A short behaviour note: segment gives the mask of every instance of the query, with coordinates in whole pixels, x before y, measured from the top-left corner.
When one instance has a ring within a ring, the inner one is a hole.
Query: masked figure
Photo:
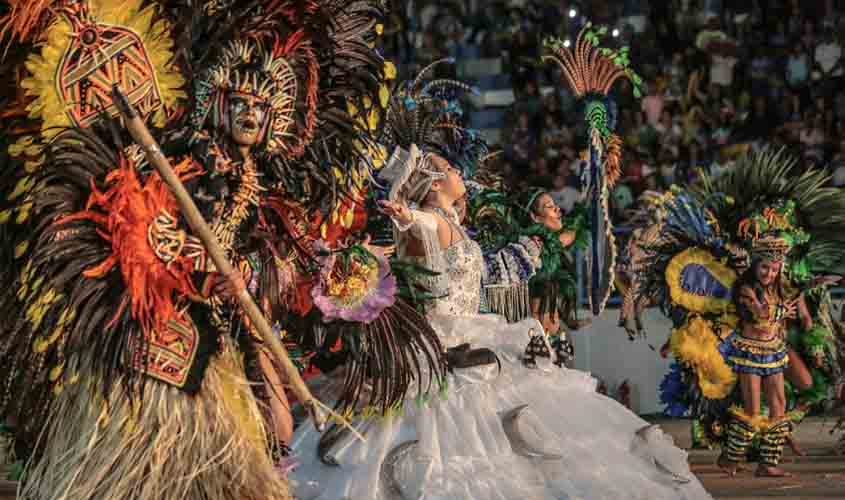
[[[15,434],[31,455],[22,490],[24,498],[148,499],[183,498],[198,500],[290,498],[285,477],[277,470],[293,425],[280,377],[266,345],[233,299],[245,287],[284,336],[289,300],[298,287],[290,267],[313,258],[311,246],[291,247],[292,240],[304,243],[295,230],[307,220],[291,218],[288,208],[295,205],[304,213],[331,213],[342,205],[336,197],[354,192],[353,179],[374,143],[372,133],[381,116],[380,95],[386,63],[371,49],[381,11],[373,2],[311,1],[266,1],[234,9],[234,2],[159,2],[88,0],[13,4],[9,15],[1,20],[5,32],[27,58],[4,78],[20,77],[20,92],[5,108],[8,167],[3,185],[2,312],[8,319],[0,328],[0,417],[16,425]],[[123,130],[110,91],[118,86],[149,128],[237,272],[223,277],[184,220],[178,204],[145,155]],[[367,127],[353,126],[348,106],[364,107],[365,100],[371,104]]]

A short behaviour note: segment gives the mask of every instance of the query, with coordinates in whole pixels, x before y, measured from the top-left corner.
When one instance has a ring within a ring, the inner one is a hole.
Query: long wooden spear
[[[154,166],[176,199],[182,214],[193,231],[201,240],[218,271],[228,277],[234,270],[213,232],[203,218],[194,202],[144,123],[119,87],[116,83],[112,89],[112,100],[124,119],[125,125],[131,136],[143,149],[150,164]],[[317,428],[323,430],[325,421],[317,401],[310,392],[266,319],[247,290],[241,290],[237,297],[244,312],[274,355],[289,383],[294,394],[312,417]]]

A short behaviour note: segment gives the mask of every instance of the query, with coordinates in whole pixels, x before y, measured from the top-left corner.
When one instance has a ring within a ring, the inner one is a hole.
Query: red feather
[[[143,183],[139,178],[131,161],[122,157],[120,166],[106,177],[107,188],[103,193],[93,187],[85,210],[67,216],[56,222],[60,225],[75,220],[87,220],[96,225],[101,236],[112,245],[112,254],[98,265],[84,271],[84,275],[89,278],[102,277],[117,267],[129,292],[132,317],[140,323],[145,334],[150,335],[154,331],[160,335],[168,330],[164,325],[170,321],[182,321],[182,313],[177,307],[177,297],[196,296],[197,290],[191,279],[193,261],[181,255],[167,265],[156,255],[148,241],[148,228],[154,221],[155,217],[164,211],[175,216],[179,212],[177,202],[157,173],[153,173]],[[189,158],[174,168],[183,181],[202,174],[201,168]]]

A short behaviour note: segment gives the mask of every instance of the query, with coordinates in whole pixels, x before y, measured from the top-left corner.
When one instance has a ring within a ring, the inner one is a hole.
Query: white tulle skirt
[[[366,443],[346,434],[323,455],[339,465],[325,465],[318,455],[317,447],[320,436],[309,422],[297,429],[292,446],[301,465],[291,474],[291,485],[298,500],[428,500],[639,499],[646,500],[711,498],[688,469],[686,452],[675,447],[670,438],[615,401],[595,392],[596,381],[586,373],[542,363],[530,370],[520,362],[532,328],[539,332],[540,325],[532,320],[510,325],[498,316],[482,315],[467,317],[446,316],[430,318],[447,347],[469,342],[475,347],[493,348],[501,360],[501,370],[495,365],[456,370],[450,377],[448,395],[420,408],[414,401],[406,401],[404,415],[355,423]]]

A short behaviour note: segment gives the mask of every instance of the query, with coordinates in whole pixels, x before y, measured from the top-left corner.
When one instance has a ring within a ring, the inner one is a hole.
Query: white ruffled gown
[[[531,500],[560,499],[619,500],[704,499],[711,498],[688,469],[686,452],[675,447],[670,438],[649,424],[615,401],[596,392],[596,380],[586,373],[545,363],[532,370],[523,365],[520,358],[528,342],[530,330],[541,331],[540,324],[531,319],[509,325],[500,315],[478,315],[481,277],[484,264],[479,245],[466,238],[444,251],[449,295],[438,302],[428,317],[447,348],[470,342],[473,348],[486,347],[495,351],[501,360],[501,373],[496,364],[456,370],[449,377],[449,394],[422,407],[407,399],[404,415],[356,422],[356,427],[367,438],[365,443],[347,434],[327,453],[338,465],[325,465],[316,453],[320,435],[308,421],[295,432],[292,446],[301,465],[289,475],[298,500]],[[515,408],[527,405],[517,419],[513,418]]]

